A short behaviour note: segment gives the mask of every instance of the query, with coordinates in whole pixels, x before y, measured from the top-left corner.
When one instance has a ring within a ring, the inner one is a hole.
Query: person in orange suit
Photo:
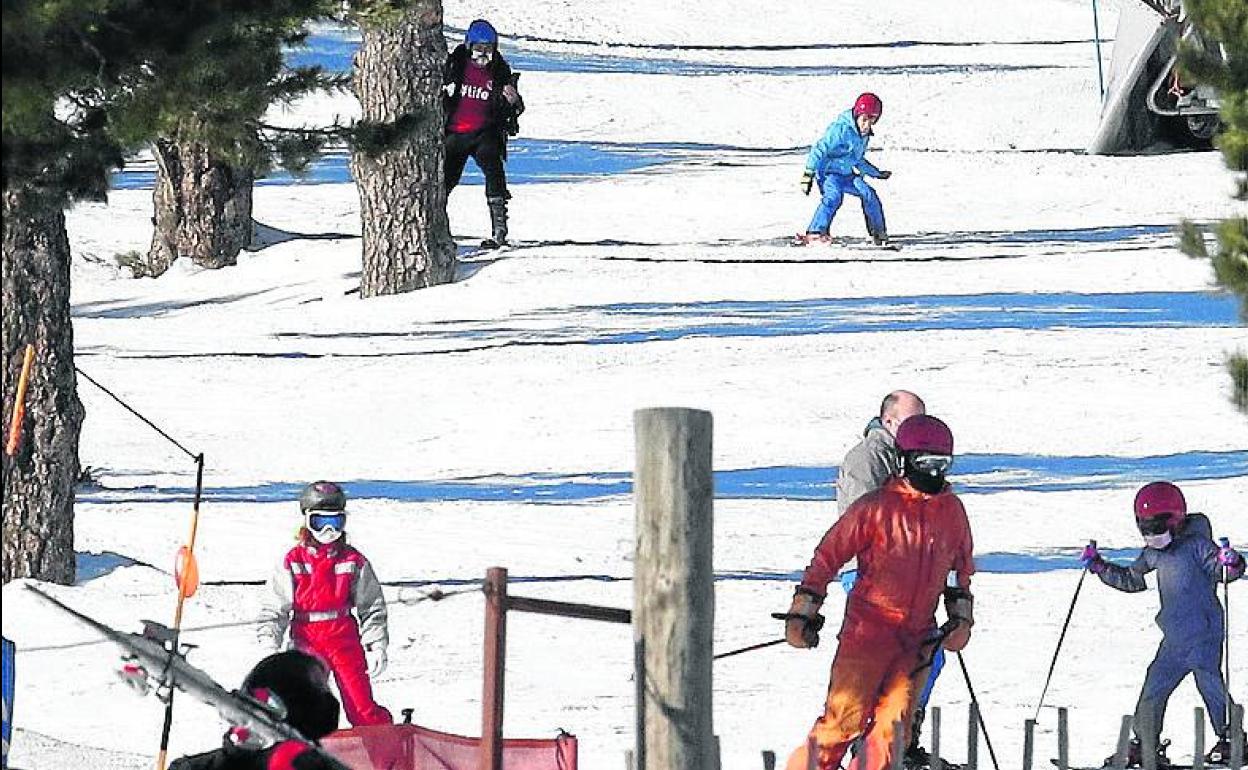
[[[928,674],[936,644],[955,652],[968,644],[974,619],[970,580],[974,570],[972,536],[964,507],[944,478],[953,462],[953,436],[946,423],[929,415],[914,415],[899,425],[895,440],[902,459],[902,473],[854,503],[823,537],[784,617],[788,644],[797,648],[815,647],[822,618],[819,612],[828,585],[847,561],[857,557],[859,576],[848,597],[823,713],[815,722],[807,742],[790,756],[787,770],[807,770],[809,746],[813,744],[818,770],[836,770],[854,739],[863,736],[863,746],[846,770],[883,770],[891,766],[896,725],[901,727],[905,747],[917,699]],[[943,595],[949,621],[937,628],[934,611]]]

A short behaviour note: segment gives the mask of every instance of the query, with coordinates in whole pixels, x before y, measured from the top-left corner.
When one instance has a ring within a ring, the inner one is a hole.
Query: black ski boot
[[[1229,737],[1222,737],[1205,756],[1206,763],[1213,765],[1229,765],[1232,752],[1232,746]],[[1241,753],[1241,757],[1248,758],[1248,737],[1242,732],[1240,736]]]
[[[1137,739],[1132,739],[1129,744],[1126,768],[1139,768],[1143,766],[1142,760],[1143,752],[1141,742]],[[1157,747],[1155,767],[1159,770],[1166,770],[1174,766],[1166,754],[1170,741],[1164,740],[1159,742]],[[1107,757],[1102,767],[1107,768],[1116,767],[1115,762],[1117,758],[1116,753]]]
[[[507,201],[506,197],[491,197],[486,199],[490,214],[492,233],[492,237],[482,242],[481,247],[487,249],[497,249],[507,244],[508,224]]]

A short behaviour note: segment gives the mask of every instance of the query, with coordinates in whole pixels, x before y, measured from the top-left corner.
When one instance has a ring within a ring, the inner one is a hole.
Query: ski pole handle
[[[1230,547],[1230,542],[1228,537],[1221,537],[1218,541],[1220,547],[1225,548]]]

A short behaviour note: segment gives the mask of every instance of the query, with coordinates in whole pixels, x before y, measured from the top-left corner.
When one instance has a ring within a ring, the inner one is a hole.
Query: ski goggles
[[[919,454],[914,456],[911,460],[912,465],[921,472],[931,474],[945,474],[951,467],[954,459],[951,455],[937,454]]]
[[[309,529],[318,532],[328,529],[333,529],[342,532],[345,528],[346,514],[342,512],[336,513],[311,513],[308,518]]]
[[[1168,517],[1163,515],[1149,518],[1137,519],[1137,526],[1139,531],[1142,535],[1149,536],[1160,535],[1169,532],[1169,521]]]

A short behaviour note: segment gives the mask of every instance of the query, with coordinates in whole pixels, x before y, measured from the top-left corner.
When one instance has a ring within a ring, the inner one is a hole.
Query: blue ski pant
[[[1148,668],[1135,713],[1135,735],[1142,740],[1141,724],[1151,723],[1154,740],[1161,735],[1168,699],[1180,683],[1189,673],[1194,675],[1196,685],[1215,733],[1220,736],[1226,735],[1227,693],[1221,674],[1222,652],[1222,637],[1218,635],[1195,639],[1185,638],[1180,642],[1164,637],[1152,662]]]
[[[864,177],[856,175],[831,174],[818,180],[821,193],[821,199],[806,232],[827,234],[846,194],[860,198],[866,220],[868,233],[873,235],[886,233],[887,229],[881,202],[876,192],[866,182]]]
[[[925,710],[929,701],[932,691],[945,662],[945,651],[943,647],[938,645],[932,658],[929,674],[917,701],[918,710]],[[857,576],[857,570],[847,570],[840,575],[840,580],[843,590],[848,594],[854,586]]]

